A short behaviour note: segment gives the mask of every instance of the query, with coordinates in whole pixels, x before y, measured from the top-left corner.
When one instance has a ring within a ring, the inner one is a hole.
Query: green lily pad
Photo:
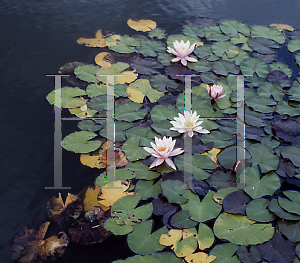
[[[193,111],[197,111],[198,115],[203,110],[207,109],[208,108],[212,109],[211,102],[210,103],[211,98],[208,94],[207,89],[205,88],[200,87],[200,88],[193,87],[192,92],[192,101],[191,103],[193,107]],[[184,110],[185,102],[186,97],[185,99],[184,93],[181,93],[177,98],[176,102],[176,106],[181,113],[183,114]],[[200,114],[201,118],[202,117],[206,115]],[[195,95],[198,93],[200,96]],[[201,110],[198,112],[197,109]],[[206,100],[202,99],[205,98]],[[195,93],[194,91],[195,89]]]
[[[278,203],[278,200],[276,199],[272,199],[268,207],[268,209],[279,217],[288,220],[300,220],[300,216],[296,214],[290,213],[289,213],[283,209],[281,207]]]
[[[293,83],[292,87],[286,92],[287,94],[291,95],[290,100],[300,101],[300,86],[299,82],[295,80]]]
[[[295,243],[300,241],[300,222],[286,221],[278,221],[278,227],[280,232],[284,235],[291,241]]]
[[[276,112],[277,112],[282,115],[285,114],[287,114],[291,116],[300,115],[300,107],[293,107],[288,104],[288,102],[284,101],[280,101],[279,103],[278,101]]]
[[[112,45],[108,46],[109,49],[119,53],[130,54],[130,53],[134,53],[135,51],[134,49],[124,44],[118,44],[116,45]]]
[[[140,161],[136,161],[134,162],[130,162],[127,166],[126,164],[126,169],[130,170],[131,171],[135,174],[135,178],[141,180],[139,179],[148,180],[152,180],[158,177],[159,175],[159,173],[152,171],[149,170],[149,167],[144,164]]]
[[[139,60],[135,60],[130,63],[131,68],[136,69],[139,74],[151,75],[159,73],[155,68],[160,69],[158,68],[163,68],[163,65],[155,60],[151,59],[137,59]]]
[[[188,188],[187,185],[182,182],[178,180],[167,180],[161,183],[161,188],[164,196],[168,199],[169,203],[173,203],[182,204],[186,202],[187,202],[188,199],[181,196],[187,191]]]
[[[126,131],[126,136],[128,139],[133,136],[140,136],[140,145],[143,146],[151,147],[150,142],[157,134],[149,127],[142,127],[136,126]]]
[[[293,213],[299,215],[300,215],[300,192],[290,190],[288,191],[283,192],[290,200],[283,198],[279,197],[278,200],[279,205],[285,210],[289,212],[289,213]]]
[[[158,39],[162,39],[165,38],[166,34],[165,35],[165,30],[158,28],[156,28],[154,29],[148,33],[148,35],[150,38],[154,38],[154,37]]]
[[[100,68],[99,66],[89,65],[83,65],[78,67],[77,66],[74,70],[74,75],[75,73],[76,77],[84,81],[88,82],[92,82],[96,83],[100,81],[96,78],[96,73]]]
[[[175,118],[173,117],[178,117],[178,111],[175,107],[168,105],[157,105],[153,107],[150,113],[152,121],[155,122],[168,119],[168,120],[172,120]]]
[[[237,160],[236,155],[236,146],[230,146],[221,151],[217,156],[217,158],[219,162],[221,165],[222,166],[228,169],[233,169],[233,167]],[[249,159],[250,157],[250,155],[248,151],[246,149],[245,154],[245,159]]]
[[[230,73],[237,74],[239,73],[239,67],[235,65],[235,64],[228,61],[223,60],[219,60],[213,63],[212,71],[217,74],[219,75],[226,76]]]
[[[84,131],[88,131],[93,132],[98,131],[103,127],[102,125],[98,125],[92,120],[83,120],[79,122],[77,126],[82,130]]]
[[[251,97],[247,97],[245,103],[246,101],[246,105],[251,107],[256,111],[264,113],[270,113],[275,111],[276,107],[277,106],[272,106],[277,104],[276,103],[273,99],[257,96],[253,96]]]
[[[144,159],[148,156],[151,155],[141,147],[139,147],[140,136],[135,136],[133,137],[132,137],[125,142],[122,147],[122,151],[124,151],[126,155],[126,158],[130,161],[135,161],[140,159]]]
[[[174,126],[169,122],[171,121],[165,120],[162,120],[154,122],[151,126],[155,131],[163,136],[169,136],[174,137],[179,135],[179,133],[175,131],[170,130],[171,126],[172,127]]]
[[[277,148],[280,144],[280,142],[275,139],[274,140],[272,136],[266,136],[261,139],[261,143],[270,147],[274,149],[275,148]]]
[[[273,213],[268,210],[267,208],[270,202],[267,199],[261,198],[250,201],[247,205],[246,210],[247,217],[252,220],[262,222],[268,222],[273,221],[276,217]]]
[[[243,75],[253,75],[255,72],[259,77],[266,78],[268,74],[270,71],[270,66],[262,60],[257,58],[248,58],[241,62],[240,67],[240,69]]]
[[[88,102],[87,106],[92,109],[101,112],[103,110],[107,109],[107,95],[100,95],[95,97],[94,97]],[[113,97],[111,100],[112,104],[113,102]]]
[[[174,214],[171,218],[171,225],[177,228],[189,228],[194,227],[199,223],[195,221],[188,218],[190,217],[189,212],[188,210],[182,210]]]
[[[141,198],[141,195],[130,195],[128,196],[124,196],[117,200],[113,205],[111,209],[111,216],[114,217],[105,221],[104,226],[106,230],[110,231],[116,235],[124,235],[129,233],[133,231],[134,227],[133,226],[137,223],[147,220],[151,216],[153,211],[153,207],[152,203],[147,204],[142,206],[136,207]]]
[[[61,96],[61,108],[76,108],[85,105],[87,101],[86,99],[77,98],[75,97],[86,95],[86,92],[83,90],[77,87],[73,88],[74,87],[61,87],[63,88],[59,89]],[[55,90],[52,90],[47,96],[46,98],[48,102],[52,105],[54,105],[55,101]]]
[[[142,53],[145,57],[146,56],[156,57],[157,55],[156,51],[162,52],[166,50],[166,49],[165,45],[160,42],[152,40],[142,40],[141,42],[142,46],[139,48],[137,48],[138,52]]]
[[[208,61],[215,61],[219,59],[219,57],[213,54],[211,46],[205,45],[203,46],[199,46],[194,49],[194,52],[198,58],[202,58],[207,60]]]
[[[210,190],[209,190],[207,194],[205,196],[202,201],[200,201],[199,196],[190,191],[188,191],[182,196],[188,199],[188,202],[181,204],[181,208],[185,210],[189,210],[189,212],[191,216],[190,218],[198,222],[204,222],[217,217],[221,211],[222,210],[222,206],[218,204],[213,200],[213,196],[214,192]]]
[[[171,60],[175,57],[172,54],[164,52],[165,53],[159,53],[157,57],[157,61],[166,66],[170,65],[171,64]]]
[[[299,52],[296,56],[295,54],[295,59],[297,64],[298,64],[299,67],[300,65],[300,55]]]
[[[270,48],[279,48],[279,46],[276,41],[273,41],[273,40],[261,37],[256,37],[248,40],[247,42],[249,46],[252,50],[256,51],[261,54],[267,55],[275,53],[275,51]]]
[[[220,24],[219,26],[222,32],[229,36],[237,38],[238,36],[239,38],[239,33],[241,33],[244,35],[249,36],[250,34],[250,27],[247,25],[239,21],[233,20],[223,20]]]
[[[167,92],[166,86],[167,87],[169,87],[175,89],[179,86],[178,85],[175,81],[168,78],[168,77],[161,74],[156,74],[150,78],[150,84],[156,89],[163,92]]]
[[[130,65],[126,63],[120,62],[116,62],[118,63],[113,63],[111,66],[111,68],[105,68],[101,67],[98,71],[96,71],[97,78],[97,82],[102,81],[100,82],[107,83],[107,75],[122,75],[122,71],[123,71],[131,66]],[[104,75],[106,76],[103,76]]]
[[[97,136],[95,133],[88,131],[78,131],[80,132],[75,132],[68,135],[62,140],[61,145],[63,148],[69,151],[72,151],[76,153],[88,153],[96,150],[101,146],[102,142],[98,141],[88,141],[90,140]]]
[[[134,231],[127,236],[127,242],[130,249],[135,253],[144,255],[154,253],[162,250],[166,247],[164,246],[159,244],[159,239],[161,235],[167,232],[168,232],[168,230],[165,226],[159,229],[153,233],[151,235],[152,224],[153,226],[153,220],[149,220],[149,221],[142,222],[134,226]]]
[[[201,27],[189,26],[184,26],[183,28],[183,32],[186,36],[190,36],[196,38],[200,37],[204,37],[205,35],[205,31],[200,28]]]
[[[214,232],[217,237],[221,239],[225,239],[234,244],[243,245],[247,246],[250,245],[255,245],[263,243],[270,240],[274,233],[274,229],[271,224],[259,224],[249,219],[245,216],[241,215],[237,215],[222,213],[215,222],[214,227]]]
[[[208,84],[217,84],[217,83],[219,80],[218,76],[215,74],[211,72],[205,72],[201,74],[200,77],[203,83]]]
[[[219,189],[216,193],[214,193],[213,197],[214,201],[221,205],[225,197],[229,194],[233,192],[237,191],[237,189],[229,188],[221,188],[223,189]]]
[[[270,69],[271,71],[278,70],[284,72],[290,79],[292,75],[292,70],[285,64],[278,62],[270,64]]]
[[[215,238],[213,232],[206,224],[202,223],[200,223],[199,226],[198,233],[196,237],[197,240],[199,245],[199,248],[203,250],[204,249],[211,247],[214,242]]]
[[[284,93],[282,89],[279,85],[280,84],[274,83],[266,82],[264,83],[258,87],[257,92],[258,95],[264,97],[270,98],[271,94],[276,101],[280,101],[283,99],[284,95]]]
[[[125,180],[132,179],[136,176],[135,175],[132,171],[125,169],[115,169],[114,174],[114,180],[116,181],[121,180]],[[107,172],[105,171],[98,176],[95,181],[98,186],[102,187],[107,185]]]
[[[213,255],[216,256],[216,259],[212,262],[217,263],[240,263],[240,262],[237,255],[234,255],[236,251],[238,248],[238,246],[233,244],[219,244],[221,245],[217,245],[210,251],[209,255]]]
[[[120,39],[116,40],[114,35],[112,36],[110,36],[105,39],[106,45],[112,50],[119,53],[131,53],[135,52],[135,50],[129,46],[139,47],[141,44],[139,40],[125,35],[123,36],[119,36],[119,38]]]
[[[109,134],[108,137],[109,140],[113,140],[120,141],[126,140],[125,133],[125,131],[133,126],[133,124],[126,122],[118,121],[116,121],[114,122],[115,126],[115,130],[114,137],[113,139],[113,134]],[[105,125],[103,129],[100,131],[100,135],[105,138],[107,138],[107,132],[106,121],[102,123]]]
[[[222,59],[227,61],[234,62],[235,62],[236,65],[240,65],[242,61],[243,61],[248,58],[249,58],[249,57],[248,53],[243,50],[239,50],[239,52],[237,56],[232,58],[229,58],[226,53],[223,54]]]
[[[271,27],[263,26],[254,26],[251,30],[251,36],[252,38],[257,37],[262,37],[271,39],[279,43],[279,44],[283,44],[285,42],[285,38],[283,34],[279,31],[278,30]]]
[[[173,253],[169,252],[160,252],[156,253],[150,255],[154,257],[155,257],[161,260],[162,263],[183,263],[181,259],[176,257],[177,256]],[[138,262],[140,261],[136,262],[136,263],[140,263]],[[153,263],[151,262],[149,261],[149,263]]]
[[[266,124],[263,119],[267,117],[266,115],[258,112],[256,112],[250,109],[249,107],[245,106],[245,122],[249,125],[253,126],[260,127],[266,126]]]
[[[194,70],[198,72],[206,72],[211,70],[212,69],[212,65],[208,61],[204,59],[201,59],[196,62],[188,62],[187,67],[192,70]]]
[[[260,179],[260,176],[257,167],[247,167],[245,170],[245,176],[246,188],[242,190],[254,199],[256,198],[260,198],[267,195],[273,195],[276,190],[280,188],[281,184],[278,175],[273,172],[271,172],[265,175]]]
[[[228,41],[221,42],[221,41],[213,44],[212,47],[211,47],[214,54],[220,57],[222,57],[225,52],[228,57],[229,58],[233,58],[237,56],[239,52],[239,51],[238,47],[237,47],[232,43]]]
[[[195,43],[199,43],[200,41],[199,39],[191,36],[179,35],[170,35],[167,40],[167,46],[170,47],[174,49],[173,43],[174,43],[176,39],[179,43],[180,41],[181,43],[182,39],[185,44],[188,40],[189,41],[191,46],[192,45]]]
[[[300,146],[288,146],[281,149],[280,150],[281,155],[285,158],[287,158],[292,161],[292,162],[295,166],[300,167],[300,160],[299,158]]]
[[[138,181],[135,188],[135,192],[142,195],[141,200],[146,200],[149,198],[154,198],[160,194],[162,194],[162,191],[160,185],[162,182],[162,180],[157,181],[154,185],[153,182],[153,181],[142,180],[138,180]]]
[[[300,50],[300,39],[296,39],[289,41],[289,42],[287,46],[287,48],[290,52],[294,52]]]
[[[244,44],[248,42],[246,41],[250,38],[248,36],[247,38],[244,34],[238,33],[238,36],[236,37],[231,37],[230,41],[234,44],[236,45],[238,44],[242,44],[240,43]]]
[[[211,175],[207,180],[207,183],[213,188],[217,190],[230,187],[235,187],[236,185],[236,176],[233,172],[229,172],[217,171]],[[236,163],[236,160],[235,161]]]
[[[118,120],[122,120],[131,122],[136,120],[143,119],[148,112],[147,109],[137,110],[139,109],[143,106],[142,105],[138,103],[132,102],[127,102],[129,103],[124,103],[120,105],[115,108],[115,118]]]
[[[207,40],[216,41],[224,41],[229,40],[230,37],[226,35],[223,34],[219,27],[220,26],[204,26],[201,28],[205,31],[206,35],[205,36]]]
[[[212,131],[211,133],[202,135],[201,140],[204,143],[214,142],[214,148],[224,148],[235,143],[235,137],[234,137],[231,135],[227,134],[217,131]]]
[[[116,260],[111,263],[162,263],[162,261],[155,257],[150,255],[134,255],[136,256],[129,257],[124,260]]]
[[[86,89],[86,91],[87,95],[91,98],[101,95],[106,95],[107,93],[107,86],[102,84],[100,85],[99,85],[95,83],[91,84],[89,84]]]

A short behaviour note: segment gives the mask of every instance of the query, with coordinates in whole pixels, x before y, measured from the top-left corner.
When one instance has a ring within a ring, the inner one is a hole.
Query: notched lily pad
[[[131,68],[132,68],[136,69],[138,73],[147,75],[151,75],[159,73],[155,68],[161,68],[164,66],[154,60],[150,59],[140,59],[138,60],[134,60],[134,61],[130,63]]]

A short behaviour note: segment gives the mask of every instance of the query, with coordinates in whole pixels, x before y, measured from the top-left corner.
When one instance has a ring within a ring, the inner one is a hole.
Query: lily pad
[[[150,59],[138,59],[140,60],[135,60],[130,63],[131,68],[136,69],[139,74],[151,75],[159,73],[155,68],[162,68],[163,66],[163,65],[154,60]]]
[[[214,55],[214,52],[213,54],[211,46],[206,45],[204,46],[199,46],[194,49],[194,53],[198,56],[197,57],[205,59],[209,61],[215,61],[219,59],[218,56]]]
[[[266,82],[259,86],[257,90],[258,95],[261,96],[265,97],[270,98],[271,94],[276,101],[281,101],[285,95],[281,87],[276,83],[272,83]]]
[[[285,42],[285,38],[283,34],[279,31],[276,29],[270,27],[264,26],[254,26],[251,30],[251,36],[252,38],[257,37],[262,37],[271,39],[279,43],[279,44],[283,44]]]
[[[278,200],[276,199],[272,199],[268,207],[268,209],[279,217],[288,220],[300,220],[300,216],[296,214],[292,213],[289,213],[283,209],[281,207],[278,203]]]
[[[300,115],[300,107],[293,107],[288,104],[288,102],[284,101],[280,101],[279,103],[278,101],[276,112],[277,112],[282,115],[285,114],[292,116],[299,115]]]
[[[228,57],[229,58],[233,58],[237,56],[239,52],[238,46],[237,48],[233,43],[232,43],[228,41],[220,42],[213,43],[212,47],[211,47],[214,54],[220,57],[222,57],[225,52]]]
[[[246,204],[252,199],[242,191],[235,191],[233,192],[228,194],[223,200],[223,206],[224,212],[232,214],[237,214],[246,215]]]
[[[96,78],[96,73],[100,68],[99,66],[89,65],[83,65],[78,67],[77,66],[74,70],[74,74],[75,72],[76,77],[84,81],[96,83],[100,81]]]
[[[230,37],[222,33],[222,32],[219,27],[220,26],[204,26],[201,28],[205,31],[206,35],[205,36],[207,40],[216,41],[224,41],[229,40]]]
[[[190,217],[189,212],[188,210],[182,210],[174,214],[171,218],[171,225],[177,228],[189,228],[194,227],[199,223],[195,221],[188,218]]]
[[[265,55],[272,54],[276,52],[270,48],[279,48],[279,46],[277,42],[270,39],[265,38],[261,37],[256,37],[248,40],[247,42],[251,49]]]
[[[213,196],[214,192],[213,191],[209,191],[203,199],[201,202],[197,194],[195,194],[190,191],[188,191],[182,196],[188,199],[188,202],[181,204],[181,208],[184,209],[189,210],[189,212],[191,216],[190,218],[198,222],[204,222],[217,217],[221,211],[222,210],[222,206],[218,204],[213,200]]]
[[[175,41],[176,39],[179,43],[180,42],[183,40],[183,42],[187,43],[185,42],[189,41],[191,46],[192,45],[195,43],[199,43],[201,41],[198,38],[190,36],[180,35],[170,35],[167,40],[167,46],[173,48],[174,48],[173,44]]]
[[[287,46],[287,48],[290,52],[294,52],[300,50],[300,39],[296,39],[289,41],[289,42]]]
[[[161,121],[154,122],[151,126],[151,128],[155,130],[155,131],[163,136],[169,136],[174,137],[179,135],[179,133],[175,131],[170,130],[171,127],[173,127],[169,120],[159,120]]]
[[[291,241],[295,243],[300,241],[300,224],[299,222],[291,221],[278,221],[278,227],[280,232],[284,235]]]
[[[272,99],[258,96],[250,96],[252,97],[247,97],[246,101],[246,105],[251,107],[256,111],[264,113],[270,113],[275,111],[276,107],[276,102],[273,100]]]
[[[272,224],[260,224],[255,222],[257,221],[249,220],[246,216],[240,215],[235,215],[224,213],[222,213],[215,222],[214,227],[214,232],[217,237],[221,239],[225,239],[234,244],[243,245],[247,246],[250,245],[255,245],[263,243],[270,240],[274,233],[274,227],[272,227]]]
[[[213,255],[217,257],[216,258],[214,261],[214,263],[240,263],[240,261],[238,259],[237,255],[234,255],[238,247],[237,245],[231,244],[218,244],[220,245],[216,245],[210,252],[209,255]]]
[[[152,76],[150,80],[150,84],[156,89],[163,92],[167,92],[166,86],[167,87],[171,87],[169,88],[175,89],[179,86],[178,85],[176,82],[161,74],[157,74],[153,76]]]
[[[240,67],[240,69],[243,75],[253,75],[255,72],[259,77],[266,78],[268,74],[270,71],[270,66],[262,60],[257,58],[248,58],[241,62]]]
[[[183,32],[186,36],[190,36],[196,38],[200,37],[204,37],[205,35],[205,31],[203,31],[200,27],[190,26],[184,26],[183,28]]]
[[[160,52],[162,53],[159,53],[157,57],[157,61],[166,66],[170,65],[171,64],[171,60],[175,57],[173,55],[165,52],[164,53]]]
[[[154,198],[160,194],[162,194],[162,191],[160,185],[162,182],[162,180],[157,181],[154,185],[153,182],[153,181],[142,180],[138,180],[138,181],[135,188],[135,192],[139,194],[141,194],[141,200],[146,200],[149,198]]]
[[[262,222],[268,222],[272,221],[276,218],[275,214],[270,212],[267,208],[270,202],[267,199],[261,198],[253,200],[247,204],[246,211],[247,217],[252,220]]]
[[[198,72],[206,72],[211,70],[212,69],[212,65],[208,61],[204,59],[201,59],[196,62],[194,62],[192,63],[188,62],[187,67],[192,70],[194,70]]]
[[[78,131],[80,132],[75,132],[70,134],[65,137],[61,143],[61,146],[65,149],[69,151],[72,151],[76,153],[86,153],[91,152],[96,150],[101,146],[101,142],[97,141],[88,141],[90,140],[97,136],[95,133],[87,131]]]
[[[148,112],[147,109],[138,110],[143,106],[141,104],[133,102],[128,102],[130,103],[124,103],[120,105],[118,105],[115,109],[115,117],[116,119],[121,121],[122,120],[130,122],[141,119],[143,119]]]
[[[175,118],[173,117],[178,117],[178,111],[176,108],[169,105],[157,105],[153,107],[150,113],[152,121],[154,122],[167,119],[169,120],[173,120]]]
[[[166,35],[164,30],[159,28],[156,28],[152,30],[148,33],[148,35],[151,39],[152,38],[162,39],[165,38]]]
[[[254,199],[256,198],[260,198],[267,195],[273,195],[276,190],[280,188],[281,184],[278,175],[273,172],[271,172],[265,175],[260,179],[260,176],[257,167],[247,167],[245,170],[245,178],[246,188],[244,189],[243,190]]]
[[[270,64],[270,67],[271,71],[278,70],[283,72],[290,78],[292,75],[292,70],[285,64],[278,62]]]
[[[238,256],[240,261],[246,263],[246,262],[251,263],[257,263],[261,261],[261,254],[257,248],[255,247],[257,246],[250,246],[250,250],[248,253],[248,250],[246,246],[240,246],[236,252]]]
[[[251,35],[250,34],[250,27],[247,25],[239,21],[235,20],[223,20],[220,24],[219,26],[223,33],[224,33],[229,36],[234,37],[239,37],[239,33],[241,33],[247,36]]]
[[[126,164],[126,168],[134,173],[136,179],[152,180],[158,177],[159,175],[160,174],[149,170],[149,167],[141,162],[142,161],[135,161],[133,162],[132,162],[127,165]]]
[[[156,57],[157,55],[156,51],[162,52],[166,50],[166,47],[160,42],[159,42],[152,40],[142,40],[141,42],[142,46],[136,49],[145,56]]]
[[[231,135],[217,131],[212,131],[211,133],[202,135],[201,140],[204,143],[214,142],[214,148],[224,148],[231,145],[235,143],[235,138]]]
[[[283,198],[279,197],[278,200],[279,205],[285,210],[289,212],[289,213],[293,213],[299,215],[300,215],[300,192],[290,190],[288,191],[283,192],[290,200]]]
[[[127,238],[127,242],[130,249],[134,252],[138,254],[142,254],[142,255],[154,253],[162,250],[166,247],[164,246],[159,244],[159,240],[160,236],[168,231],[168,230],[165,226],[159,229],[153,233],[151,235],[151,230],[153,222],[153,220],[149,220],[135,225],[134,230],[132,233],[128,234]]]
[[[123,144],[122,149],[126,154],[127,159],[130,161],[135,161],[140,159],[144,159],[151,154],[145,151],[142,147],[139,147],[139,143],[140,137],[138,136],[134,136],[129,139]]]
[[[113,134],[108,134],[108,139],[110,140],[114,140],[121,141],[126,140],[125,133],[125,131],[133,126],[133,124],[126,122],[120,121],[116,121],[114,122],[115,126],[115,132],[113,137]],[[102,137],[107,138],[107,129],[106,124],[103,125],[105,125],[103,129],[99,133]]]
[[[215,62],[214,61],[212,71],[217,74],[219,75],[226,76],[230,73],[237,74],[239,73],[239,67],[235,65],[235,64],[228,61],[223,60],[219,60]]]
[[[187,185],[178,180],[167,180],[161,183],[161,187],[163,194],[168,200],[171,203],[176,203],[181,204],[185,203],[188,199],[181,196],[187,191]]]
[[[217,171],[211,175],[207,180],[208,184],[213,188],[217,190],[224,188],[233,187],[237,186],[236,185],[236,175],[232,172],[233,173],[229,172]]]
[[[292,162],[295,166],[300,167],[300,161],[299,156],[300,146],[288,146],[281,149],[280,150],[281,155],[285,158],[287,158],[292,161]]]

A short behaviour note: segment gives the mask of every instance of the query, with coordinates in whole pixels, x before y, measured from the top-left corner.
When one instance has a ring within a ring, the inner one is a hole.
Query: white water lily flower
[[[149,147],[143,147],[144,149],[155,157],[156,157],[155,161],[151,164],[150,168],[152,168],[161,164],[165,161],[169,166],[175,170],[176,170],[176,167],[172,160],[168,157],[181,154],[181,153],[185,151],[180,148],[173,150],[176,140],[172,140],[172,137],[166,138],[164,135],[163,139],[158,139],[160,138],[155,137],[155,144],[151,142],[150,143],[153,148],[153,149]]]
[[[204,121],[201,121],[197,122],[200,116],[199,114],[198,116],[196,110],[191,116],[191,113],[187,111],[184,111],[184,117],[183,115],[179,113],[179,117],[174,117],[175,121],[171,121],[171,124],[175,127],[173,127],[169,129],[174,130],[180,133],[184,133],[187,132],[189,137],[191,137],[195,134],[193,132],[205,133],[209,133],[211,132],[207,130],[202,128],[200,125]]]
[[[226,94],[224,94],[224,91],[222,86],[220,85],[215,85],[215,84],[210,88],[208,84],[207,86],[207,90],[210,96],[214,99],[218,99],[222,98],[226,96]]]
[[[175,50],[173,48],[169,47],[168,46],[167,52],[174,54],[176,56],[177,56],[176,58],[172,59],[172,62],[182,61],[180,62],[185,66],[187,65],[187,61],[193,62],[197,62],[198,60],[194,58],[187,56],[192,53],[195,47],[195,44],[194,44],[190,46],[190,42],[188,40],[185,44],[183,40],[182,39],[179,43],[176,39],[173,43]]]

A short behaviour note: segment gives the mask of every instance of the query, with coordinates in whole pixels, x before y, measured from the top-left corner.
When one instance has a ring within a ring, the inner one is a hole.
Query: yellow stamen
[[[186,121],[186,127],[193,127],[194,125],[193,121],[191,119],[190,121]]]
[[[168,148],[164,145],[161,145],[156,149],[160,152],[164,151]]]

